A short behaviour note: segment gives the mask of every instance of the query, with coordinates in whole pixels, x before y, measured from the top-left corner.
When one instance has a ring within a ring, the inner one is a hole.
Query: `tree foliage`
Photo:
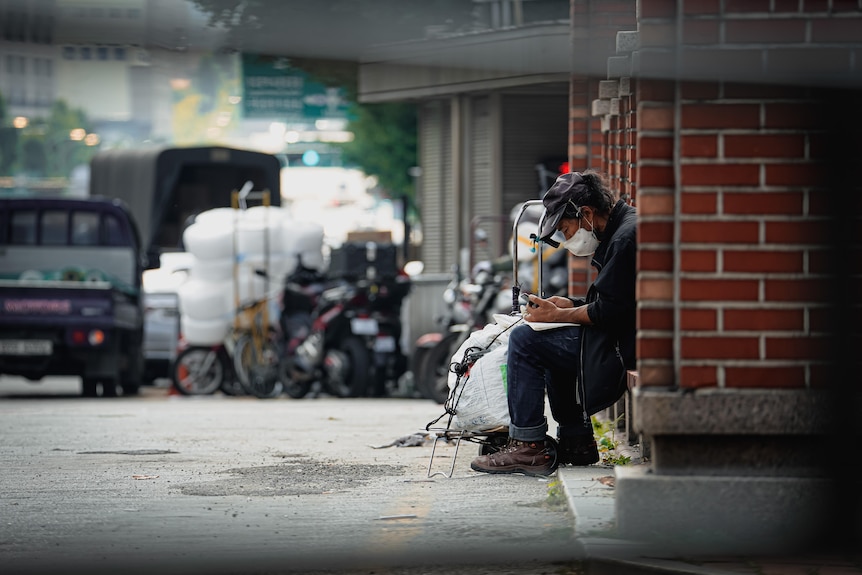
[[[59,100],[54,102],[48,116],[32,118],[25,129],[14,129],[14,161],[7,164],[5,160],[5,153],[0,159],[0,165],[5,175],[14,175],[17,171],[35,177],[51,177],[58,176],[67,177],[75,166],[88,163],[97,148],[79,140],[71,140],[72,130],[83,129],[86,134],[92,131],[92,124],[83,111],[76,108],[70,108],[65,101]],[[6,134],[5,128],[0,134]],[[0,123],[5,124],[1,119]]]
[[[414,206],[414,184],[407,171],[417,164],[417,118],[415,105],[407,103],[392,103],[362,104],[356,103],[357,86],[357,64],[353,62],[296,58],[291,58],[291,65],[306,72],[316,81],[327,86],[337,86],[344,89],[348,99],[353,102],[348,130],[354,133],[354,141],[339,146],[342,152],[342,161],[349,166],[361,169],[364,173],[377,177],[380,188],[391,198],[407,198],[409,205]]]
[[[5,100],[0,92],[0,175],[12,175],[12,169],[18,159],[18,130],[11,126],[9,118],[7,118],[7,112]]]
[[[474,3],[463,0],[279,0],[194,0],[197,7],[209,15],[210,24],[226,30],[228,38],[225,48],[288,57],[292,66],[301,69],[323,85],[343,87],[349,100],[356,102],[357,92],[358,60],[363,50],[375,44],[424,38],[427,26],[444,25],[454,28],[467,24],[473,16]],[[413,182],[408,170],[417,164],[417,119],[415,105],[405,103],[360,104],[354,103],[353,116],[348,128],[355,136],[352,143],[341,145],[343,162],[378,178],[380,188],[391,198],[406,198],[413,207]]]
[[[356,135],[352,142],[342,145],[344,162],[360,167],[365,173],[377,176],[380,186],[393,198],[406,197],[413,206],[413,182],[407,170],[417,164],[417,115],[415,105],[407,103],[361,104],[355,107],[356,119],[350,123],[349,128]]]

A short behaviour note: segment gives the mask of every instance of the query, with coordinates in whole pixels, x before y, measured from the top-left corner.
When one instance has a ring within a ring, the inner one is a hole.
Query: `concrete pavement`
[[[166,388],[148,388],[137,398],[91,399],[76,397],[76,389],[55,388],[40,400],[39,388],[25,382],[17,395],[0,385],[0,561],[3,573],[258,573],[427,574],[607,575],[620,573],[767,574],[833,575],[862,572],[862,560],[834,553],[796,557],[684,557],[659,552],[647,544],[616,538],[613,466],[563,467],[551,478],[478,474],[468,467],[477,450],[474,444],[462,444],[451,478],[427,477],[431,446],[427,440],[399,448],[396,440],[421,432],[425,424],[440,414],[443,407],[426,400],[382,399],[340,400],[335,398],[262,400],[219,396],[194,398],[168,396]],[[438,445],[437,463],[448,469],[454,454],[454,445]],[[640,453],[619,434],[620,447],[637,461]]]

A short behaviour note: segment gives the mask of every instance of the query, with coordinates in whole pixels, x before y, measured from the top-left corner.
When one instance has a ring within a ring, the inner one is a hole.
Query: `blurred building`
[[[569,89],[572,64],[570,6],[566,0],[475,1],[471,26],[429,26],[423,39],[373,47],[360,56],[359,95],[360,102],[413,101],[419,108],[419,156],[418,196],[422,214],[423,238],[421,254],[427,273],[446,273],[472,241],[471,222],[475,217],[504,216],[518,203],[539,197],[559,173],[559,166],[568,161]],[[489,228],[490,251],[499,254],[506,252],[512,226]]]
[[[0,90],[5,98],[10,116],[47,117],[54,101],[62,99],[71,107],[82,109],[95,125],[103,142],[137,143],[150,139],[168,141],[172,138],[173,91],[177,84],[188,78],[189,60],[196,54],[213,49],[219,36],[216,31],[205,29],[205,17],[193,9],[192,3],[164,0],[1,0],[0,5]]]

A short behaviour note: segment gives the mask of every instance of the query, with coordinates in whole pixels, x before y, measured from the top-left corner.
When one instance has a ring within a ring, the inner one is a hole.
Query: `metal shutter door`
[[[436,101],[422,105],[419,112],[420,129],[419,158],[422,169],[420,202],[423,239],[421,253],[425,273],[447,273],[456,261],[453,227],[455,209],[451,195],[451,172],[450,109],[446,102]]]

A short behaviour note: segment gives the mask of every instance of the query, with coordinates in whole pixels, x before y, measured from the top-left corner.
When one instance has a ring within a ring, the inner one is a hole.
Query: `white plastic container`
[[[227,334],[232,320],[225,318],[219,318],[206,320],[194,319],[185,314],[181,314],[180,319],[180,328],[182,337],[191,345],[208,346],[216,345],[223,342]]]
[[[296,262],[297,254],[301,255],[303,266],[322,271],[324,264],[323,246],[324,240],[324,228],[316,223],[291,220],[282,224],[281,233],[285,254]]]
[[[202,212],[195,217],[195,223],[200,223],[206,225],[213,225],[232,228],[234,225],[234,221],[237,217],[237,211],[232,208],[224,207],[220,208],[215,208]]]
[[[227,224],[214,221],[205,223],[196,221],[185,229],[183,233],[183,240],[186,250],[199,259],[218,260],[232,257],[234,252],[234,245],[233,228]]]
[[[192,263],[190,276],[194,279],[209,282],[222,282],[232,280],[233,276],[233,266],[234,262],[233,258],[209,259],[201,259],[195,257]]]
[[[180,286],[178,290],[179,302],[179,308],[182,314],[198,320],[208,320],[226,317],[233,312],[233,284],[231,280],[225,280],[214,282],[191,278]]]
[[[265,221],[260,219],[244,218],[238,224],[236,230],[236,243],[237,255],[242,258],[266,253],[273,254],[284,253],[283,240],[281,230],[281,220]]]
[[[278,227],[281,221],[289,217],[289,214],[286,209],[276,206],[253,206],[244,211],[245,218],[250,221],[269,222],[274,227]]]
[[[273,291],[275,288],[268,290],[269,282],[264,278],[254,273],[254,266],[240,263],[237,268],[237,279],[236,284],[238,291],[240,303],[249,303],[264,298],[268,291]],[[234,292],[232,284],[227,290],[232,296]]]
[[[240,275],[245,274],[251,274],[254,269],[266,270],[267,274],[266,278],[262,278],[268,285],[268,291],[282,288],[285,276],[293,271],[296,266],[297,260],[295,255],[281,254],[271,254],[267,257],[261,254],[250,256],[241,255],[238,269],[243,270]]]

